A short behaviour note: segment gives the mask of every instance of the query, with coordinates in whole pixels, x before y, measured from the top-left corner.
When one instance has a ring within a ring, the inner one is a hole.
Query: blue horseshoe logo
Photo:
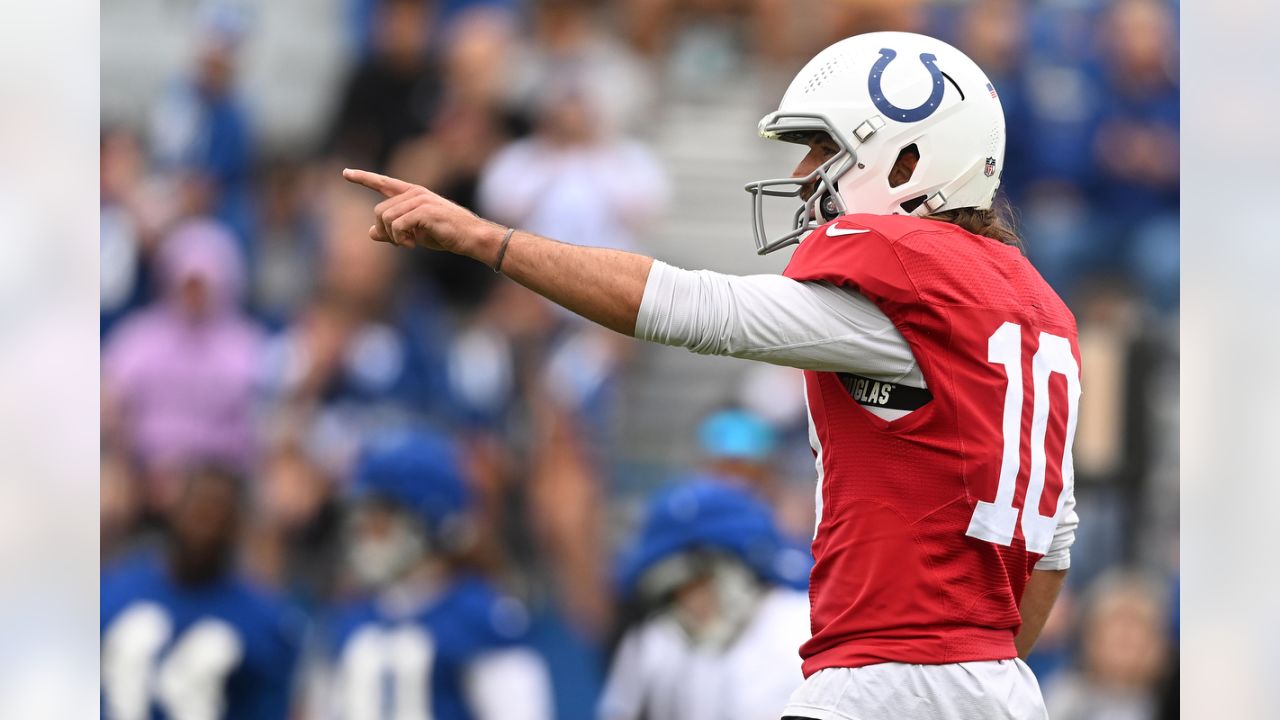
[[[897,57],[897,51],[884,47],[880,52],[880,57],[872,67],[868,80],[868,89],[875,107],[887,116],[901,122],[912,123],[921,121],[929,117],[938,109],[945,90],[942,72],[936,66],[936,56],[931,53],[921,53],[919,59],[931,75],[933,88],[930,96],[917,107],[908,109],[901,108],[888,101],[884,96],[881,86],[881,78],[885,69]]]

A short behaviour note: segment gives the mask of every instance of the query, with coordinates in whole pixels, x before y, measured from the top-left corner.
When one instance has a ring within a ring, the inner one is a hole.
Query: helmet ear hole
[[[914,174],[920,157],[919,148],[914,142],[901,149],[888,176],[889,187],[896,188],[908,182]]]

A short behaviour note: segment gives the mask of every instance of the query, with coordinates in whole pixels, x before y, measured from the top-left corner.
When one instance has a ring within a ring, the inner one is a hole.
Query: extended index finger
[[[343,170],[343,176],[347,181],[367,187],[381,193],[388,198],[398,195],[412,188],[411,184],[395,178],[367,171],[347,168]]]

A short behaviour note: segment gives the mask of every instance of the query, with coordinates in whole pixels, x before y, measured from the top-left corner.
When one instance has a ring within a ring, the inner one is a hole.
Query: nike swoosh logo
[[[868,229],[843,228],[837,225],[833,225],[827,229],[826,234],[829,236],[839,236],[866,233],[871,231]]]

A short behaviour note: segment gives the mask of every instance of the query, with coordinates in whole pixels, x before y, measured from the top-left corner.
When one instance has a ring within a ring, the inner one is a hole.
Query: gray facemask
[[[838,132],[828,116],[818,113],[790,113],[776,115],[773,122],[760,128],[762,134],[790,142],[801,142],[795,139],[816,132],[824,133],[840,146],[839,151],[804,178],[775,178],[748,183],[744,189],[753,196],[752,229],[758,254],[763,255],[800,242],[804,235],[839,216],[850,212],[837,189],[838,179],[856,165],[856,152]],[[790,230],[776,237],[769,238],[764,215],[764,201],[765,197],[796,198],[801,200],[801,204],[794,212]],[[801,197],[806,187],[813,183],[817,187],[808,199]]]

